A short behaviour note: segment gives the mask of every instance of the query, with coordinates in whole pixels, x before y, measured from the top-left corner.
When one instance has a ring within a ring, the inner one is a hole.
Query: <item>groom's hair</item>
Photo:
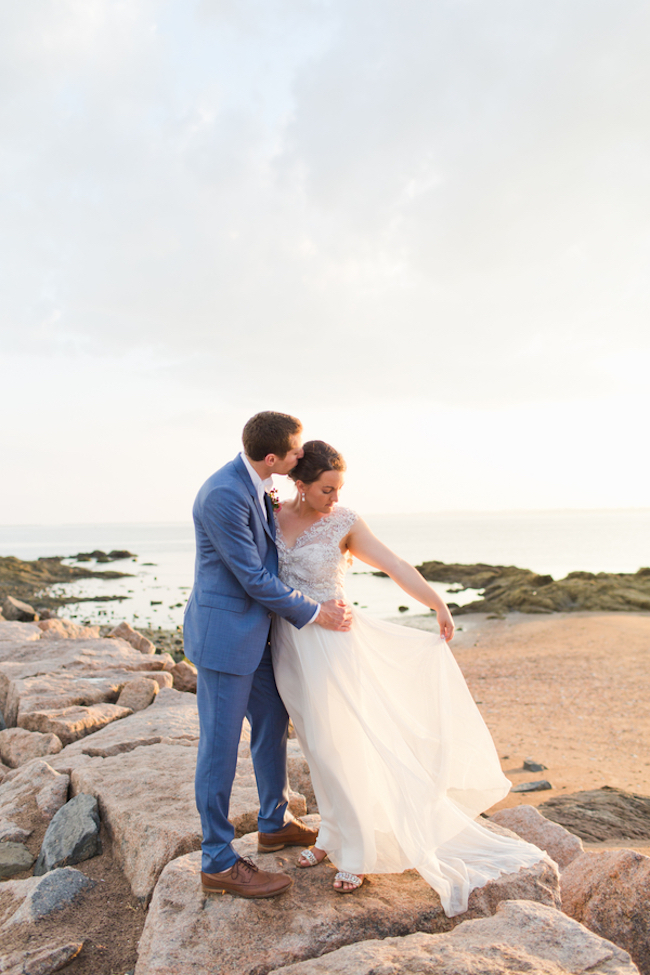
[[[242,437],[245,453],[251,460],[261,461],[269,454],[274,454],[280,459],[284,458],[292,446],[291,439],[302,432],[302,423],[296,418],[286,414],[270,411],[265,411],[257,414],[247,421],[243,431]]]

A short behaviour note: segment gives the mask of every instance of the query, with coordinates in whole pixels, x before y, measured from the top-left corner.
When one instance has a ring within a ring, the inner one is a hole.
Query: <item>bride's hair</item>
[[[298,462],[297,466],[287,475],[294,481],[300,480],[305,484],[313,484],[324,472],[332,470],[342,472],[346,470],[346,464],[341,454],[328,444],[317,439],[303,444],[304,455]]]

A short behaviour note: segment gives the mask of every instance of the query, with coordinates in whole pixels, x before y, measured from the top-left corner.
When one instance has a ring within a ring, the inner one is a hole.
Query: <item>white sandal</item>
[[[299,860],[301,857],[308,862],[303,864],[299,862],[298,867],[315,867],[324,861],[327,857],[327,853],[320,859],[317,858],[313,852],[313,848],[308,848],[301,851]]]
[[[335,876],[334,880],[351,885],[351,889],[346,889],[342,886],[340,887],[334,887],[334,890],[339,893],[352,893],[362,885],[365,880],[365,876],[361,877],[345,871],[340,871]]]

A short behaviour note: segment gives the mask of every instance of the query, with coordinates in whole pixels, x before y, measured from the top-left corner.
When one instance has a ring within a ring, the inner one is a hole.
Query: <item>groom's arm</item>
[[[319,604],[315,601],[281,582],[279,578],[268,571],[263,564],[249,524],[250,510],[247,500],[236,491],[227,487],[220,487],[211,492],[205,499],[200,521],[216,551],[250,597],[272,611],[285,618],[299,629],[310,622],[318,612]]]

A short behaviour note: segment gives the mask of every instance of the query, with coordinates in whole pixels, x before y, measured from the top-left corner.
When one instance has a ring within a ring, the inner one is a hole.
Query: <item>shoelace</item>
[[[238,859],[234,865],[232,874],[232,878],[236,879],[241,868],[247,868],[248,871],[254,872],[258,872],[259,869],[249,857],[244,857]]]

